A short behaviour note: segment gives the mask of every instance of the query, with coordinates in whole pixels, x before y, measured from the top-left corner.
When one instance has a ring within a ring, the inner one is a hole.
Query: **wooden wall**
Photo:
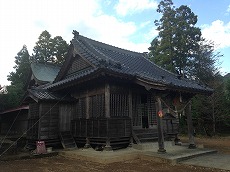
[[[31,103],[29,106],[29,110],[28,127],[27,138],[30,139],[36,139],[40,140],[49,139],[54,139],[58,138],[59,132],[59,105],[54,103],[44,102],[40,103]]]
[[[27,139],[38,139],[38,135],[39,123],[39,104],[37,103],[30,103],[29,106],[28,124]]]
[[[55,103],[50,103],[44,102],[40,104],[40,114],[39,131],[39,139],[54,139],[59,137],[59,105]]]
[[[73,117],[76,113],[76,105],[74,104],[60,104],[59,107],[59,131],[70,131],[71,129],[71,121],[73,118]]]

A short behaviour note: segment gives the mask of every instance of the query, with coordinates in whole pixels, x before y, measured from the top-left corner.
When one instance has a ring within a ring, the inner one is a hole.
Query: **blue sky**
[[[100,41],[119,47],[140,52],[147,52],[151,41],[157,34],[155,29],[154,20],[159,19],[160,15],[156,11],[159,0],[71,0],[0,0],[0,85],[7,85],[11,84],[6,79],[9,72],[13,71],[14,62],[14,58],[21,49],[24,44],[28,47],[29,53],[32,54],[32,50],[41,32],[45,30],[49,31],[52,36],[61,36],[68,42],[73,38],[72,30],[78,30],[80,34],[91,38]],[[173,0],[175,6],[188,5],[198,17],[197,27],[202,28],[202,34],[206,39],[214,41],[216,45],[216,51],[220,51],[224,56],[219,60],[222,62],[221,69],[222,73],[230,72],[230,0]]]

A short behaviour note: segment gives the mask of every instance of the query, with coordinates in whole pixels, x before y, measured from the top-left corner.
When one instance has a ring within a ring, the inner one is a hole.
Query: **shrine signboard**
[[[43,154],[47,153],[46,146],[45,147],[45,142],[43,141],[36,141],[36,153],[39,154]]]

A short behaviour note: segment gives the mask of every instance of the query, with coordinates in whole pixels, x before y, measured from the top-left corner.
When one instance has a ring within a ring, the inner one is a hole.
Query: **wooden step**
[[[134,141],[138,144],[144,143],[147,142],[152,142],[157,141],[158,137],[158,134],[156,129],[134,129],[133,131],[133,135]]]
[[[70,131],[62,131],[64,132],[60,132],[60,136],[62,145],[64,149],[71,148],[77,148],[77,147],[76,143]]]

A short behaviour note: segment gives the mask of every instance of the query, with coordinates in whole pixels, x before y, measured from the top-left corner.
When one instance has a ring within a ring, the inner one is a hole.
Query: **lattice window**
[[[142,112],[140,107],[141,103],[141,97],[138,95],[133,95],[132,102],[132,108],[133,126],[141,126],[142,124]]]
[[[110,94],[110,114],[111,118],[113,116],[129,116],[129,107],[128,98],[128,94]]]
[[[76,106],[76,118],[86,118],[86,98],[80,98],[77,103]]]
[[[157,124],[156,115],[156,110],[155,101],[155,97],[153,95],[149,95],[147,100],[148,114],[149,121],[149,125],[155,125]]]
[[[104,117],[105,115],[105,98],[104,94],[98,94],[100,95],[96,95],[89,97],[89,116],[94,118],[99,117]]]

